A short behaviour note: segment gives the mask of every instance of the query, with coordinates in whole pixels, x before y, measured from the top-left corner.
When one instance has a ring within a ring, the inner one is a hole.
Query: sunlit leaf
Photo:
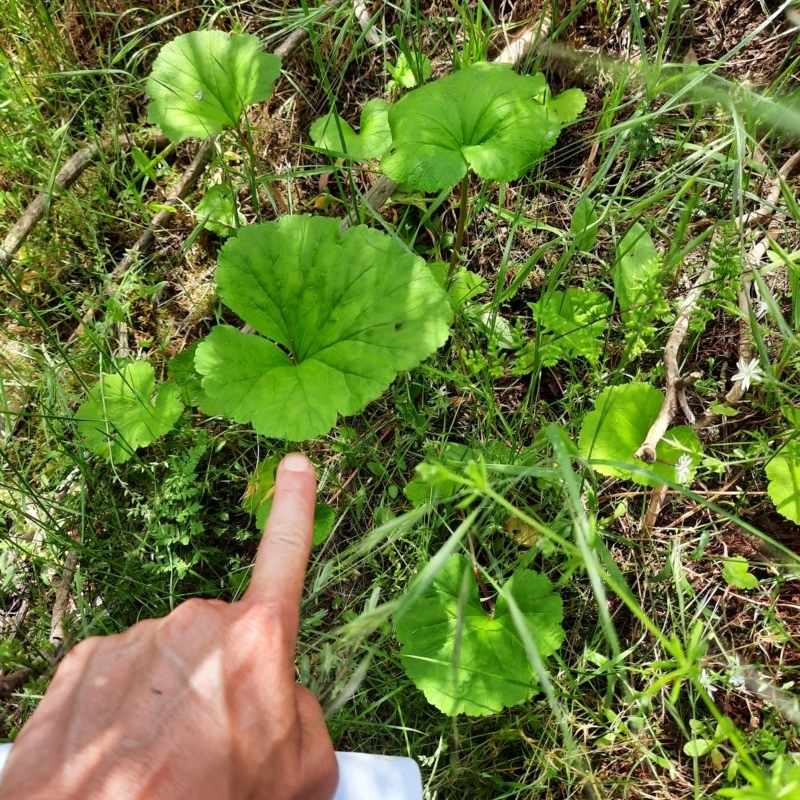
[[[663,403],[663,394],[652,385],[641,383],[629,383],[624,385],[608,387],[598,396],[593,410],[584,416],[579,437],[579,449],[598,474],[626,479],[645,486],[657,486],[661,484],[659,478],[675,483],[679,483],[679,459],[686,456],[685,483],[690,483],[702,456],[702,448],[696,435],[690,427],[680,426],[669,429],[656,448],[656,462],[650,465],[635,459],[634,454],[642,444]],[[655,473],[654,478],[636,472],[637,467]],[[612,464],[600,462],[620,462]]]
[[[433,705],[446,714],[486,715],[525,702],[538,690],[538,683],[524,644],[511,615],[508,598],[513,598],[524,619],[527,631],[542,659],[558,650],[564,637],[561,600],[545,576],[526,569],[517,570],[498,595],[492,616],[481,602],[470,559],[456,554],[447,560],[434,579],[408,611],[396,620],[396,636],[401,645],[401,664],[411,679]]]
[[[248,335],[228,325],[218,325],[198,347],[194,361],[204,390],[231,420],[251,423],[262,435],[299,441],[323,434],[334,426],[338,414],[353,415],[384,391],[400,371],[415,367],[447,340],[452,313],[446,297],[421,259],[408,252],[387,235],[360,225],[340,234],[337,220],[289,215],[278,222],[245,227],[221,249],[216,279],[222,301],[261,335]]]
[[[316,120],[311,126],[309,133],[315,146],[333,155],[359,161],[366,161],[380,157],[387,151],[391,143],[391,133],[388,120],[389,104],[380,98],[365,103],[360,120],[360,133],[356,134],[346,121],[334,113],[330,113]]]
[[[546,82],[541,74],[533,76],[516,74],[506,64],[476,63],[452,75],[444,77],[411,91],[389,109],[392,143],[390,151],[382,160],[381,170],[394,181],[424,191],[436,191],[453,186],[465,175],[468,168],[486,180],[509,181],[519,178],[529,170],[556,141],[561,127],[560,120],[540,102],[546,90]]]
[[[758,578],[749,571],[749,562],[742,556],[736,556],[725,561],[723,566],[722,573],[723,579],[730,585],[742,590],[750,590],[758,587]]]
[[[800,442],[791,442],[782,448],[779,454],[773,457],[766,466],[766,474],[769,480],[767,490],[770,498],[773,502],[778,513],[795,523],[800,524]]]
[[[80,406],[76,413],[78,431],[91,451],[116,463],[127,461],[138,448],[148,446],[170,430],[182,413],[183,405],[180,400],[178,387],[172,383],[163,383],[155,392],[155,374],[152,366],[145,360],[126,364],[118,373],[105,374],[89,392],[89,399]]]
[[[221,31],[194,31],[177,37],[163,46],[154,63],[145,90],[151,101],[148,110],[148,122],[160,127],[169,139],[176,142],[192,137],[204,138],[219,133],[226,127],[236,128],[245,106],[264,101],[271,96],[274,83],[280,73],[280,59],[263,51],[260,39],[250,34],[227,34]]]

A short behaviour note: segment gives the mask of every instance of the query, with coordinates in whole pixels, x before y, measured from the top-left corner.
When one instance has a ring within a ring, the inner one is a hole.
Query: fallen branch
[[[0,247],[0,269],[7,268],[11,260],[39,222],[48,211],[56,189],[64,190],[70,188],[88,167],[92,163],[101,155],[111,150],[115,144],[123,149],[136,145],[142,148],[148,147],[163,148],[168,143],[161,132],[148,131],[143,133],[115,137],[110,136],[83,148],[74,154],[59,171],[53,179],[51,187],[37,195],[9,231]]]
[[[658,415],[634,457],[650,464],[656,460],[656,448],[673,421],[678,405],[682,409],[689,423],[697,430],[711,425],[717,416],[708,409],[699,420],[695,421],[685,396],[685,388],[701,376],[694,373],[687,378],[682,378],[678,363],[680,348],[686,336],[691,318],[703,293],[713,277],[713,267],[706,265],[681,305],[681,310],[665,347],[664,360],[666,382],[665,397]],[[750,360],[750,301],[751,281],[748,273],[756,267],[767,250],[770,236],[775,231],[770,231],[749,253],[742,276],[742,287],[737,295],[740,315],[739,359]],[[741,230],[771,219],[775,209],[775,203],[780,195],[782,184],[800,165],[800,150],[788,159],[768,187],[765,201],[756,211],[741,215],[736,221],[736,227]],[[737,381],[726,396],[726,402],[732,405],[740,401],[743,394],[740,381]]]
[[[689,382],[681,377],[678,361],[681,346],[688,332],[689,324],[698,303],[706,287],[713,277],[713,268],[707,265],[696,280],[683,302],[678,317],[665,347],[663,360],[666,380],[665,397],[656,420],[651,426],[644,441],[633,457],[652,465],[656,459],[656,448],[671,424],[678,404],[685,412],[689,409],[685,397],[685,389]],[[690,417],[690,425],[694,420]]]
[[[356,19],[360,26],[368,43],[373,46],[379,46],[384,44],[383,38],[380,33],[375,27],[373,17],[362,0],[354,0],[353,7]]]

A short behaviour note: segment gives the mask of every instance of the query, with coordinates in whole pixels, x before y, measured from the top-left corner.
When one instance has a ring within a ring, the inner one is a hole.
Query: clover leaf
[[[568,288],[565,292],[557,291],[547,293],[536,303],[530,304],[535,319],[543,330],[538,347],[539,362],[544,366],[553,366],[559,359],[582,356],[591,364],[597,364],[603,348],[603,336],[611,309],[610,301],[601,293],[583,288]]]
[[[538,690],[538,683],[524,644],[511,615],[508,598],[512,598],[524,618],[528,633],[542,658],[554,654],[564,639],[562,602],[545,576],[526,569],[518,569],[500,591],[492,617],[482,607],[470,559],[454,554],[444,564],[432,582],[406,612],[395,621],[396,635],[401,645],[401,664],[410,678],[432,704],[445,714],[487,715],[524,702]]]
[[[137,448],[147,446],[168,432],[176,422],[183,410],[178,387],[172,383],[162,383],[154,397],[155,377],[153,368],[146,360],[127,364],[117,373],[103,375],[98,383],[89,390],[89,399],[80,406],[76,413],[78,431],[91,451],[116,463],[121,463],[129,459]]]
[[[786,518],[800,525],[800,442],[790,442],[768,463],[765,470],[769,481],[767,488],[768,493],[775,506],[776,511]]]
[[[556,141],[562,123],[537,98],[544,97],[547,87],[543,75],[519,75],[503,64],[476,63],[458,72],[411,91],[390,108],[389,117],[392,139],[391,152],[382,159],[381,170],[394,181],[430,192],[453,187],[466,173],[469,168],[486,180],[509,181],[522,177]]]
[[[244,106],[267,100],[271,96],[273,85],[280,72],[280,58],[264,52],[259,38],[248,34],[229,35],[221,31],[195,31],[177,37],[163,46],[155,61],[145,89],[151,100],[148,110],[148,122],[160,127],[171,141],[178,142],[191,137],[203,138],[219,133],[226,127],[237,127]]]
[[[360,122],[360,134],[356,134],[347,122],[332,112],[316,120],[311,126],[309,133],[315,146],[336,156],[359,161],[368,161],[382,156],[391,145],[391,133],[388,121],[389,104],[380,98],[366,103],[362,111]]]
[[[224,415],[238,422],[250,422],[262,435],[299,441],[324,434],[334,426],[337,416],[357,413],[381,394],[401,371],[415,367],[447,340],[452,314],[447,298],[422,260],[384,234],[360,225],[340,234],[337,220],[290,215],[277,222],[245,227],[221,249],[216,279],[222,301],[261,335],[248,335],[228,325],[217,326],[197,348],[194,366],[203,377],[202,388]]]
[[[630,480],[640,485],[654,487],[662,482],[637,472],[637,468],[646,468],[660,478],[675,483],[690,483],[701,459],[701,445],[694,431],[686,426],[672,427],[657,445],[655,463],[648,465],[635,459],[633,455],[641,445],[658,414],[664,398],[662,393],[650,384],[630,383],[625,385],[608,387],[598,396],[593,410],[584,417],[579,436],[579,449],[598,474]],[[616,466],[601,461],[622,462]]]

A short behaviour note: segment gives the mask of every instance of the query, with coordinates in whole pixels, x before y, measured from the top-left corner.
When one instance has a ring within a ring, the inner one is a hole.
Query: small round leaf
[[[652,385],[641,383],[631,383],[623,385],[608,387],[597,398],[594,409],[584,417],[579,438],[579,449],[598,474],[630,480],[640,485],[654,487],[662,484],[659,479],[675,482],[690,482],[701,459],[702,448],[696,434],[686,426],[670,428],[656,447],[656,462],[650,465],[635,459],[634,454],[642,444],[663,403],[663,394]],[[646,469],[655,474],[657,478],[646,477],[636,469]],[[678,465],[682,455],[690,459],[682,471]],[[678,476],[681,471],[685,473],[680,481]],[[600,462],[619,462],[614,464]]]

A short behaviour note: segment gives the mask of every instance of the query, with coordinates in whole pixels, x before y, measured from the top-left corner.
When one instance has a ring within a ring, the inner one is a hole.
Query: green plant
[[[485,180],[507,182],[521,177],[555,144],[562,125],[575,119],[582,109],[582,92],[573,92],[561,106],[547,105],[548,88],[543,75],[519,75],[503,64],[475,63],[453,74],[411,91],[390,108],[388,116],[392,139],[389,151],[381,160],[381,170],[395,182],[427,193],[447,189],[461,182],[461,197],[456,236],[448,277],[454,272],[466,222],[470,170]]]
[[[264,101],[271,96],[274,83],[280,72],[280,59],[263,51],[259,38],[248,34],[227,34],[221,31],[195,31],[177,37],[163,46],[153,65],[145,90],[151,101],[148,110],[148,121],[160,127],[171,141],[179,142],[191,137],[203,138],[221,133],[224,128],[237,128],[245,106]]]
[[[638,222],[633,224],[619,242],[613,271],[615,291],[623,323],[628,334],[623,359],[629,361],[641,353],[655,332],[651,324],[654,319],[668,311],[662,287],[662,263],[651,237],[644,227]]]
[[[498,592],[496,603],[480,595],[470,559],[453,554],[437,568],[434,578],[404,613],[395,620],[396,636],[402,646],[400,656],[404,669],[430,702],[446,714],[487,715],[524,702],[539,688],[535,670],[528,655],[526,638],[531,641],[541,659],[555,653],[563,639],[561,600],[546,577],[527,569],[517,570]],[[421,564],[417,583],[426,579],[429,571]],[[408,593],[414,593],[416,584],[412,584]],[[525,634],[518,629],[523,623]]]
[[[558,291],[547,293],[537,303],[529,304],[541,332],[533,354],[542,366],[552,366],[560,359],[583,357],[591,364],[597,364],[603,349],[603,335],[607,328],[611,306],[610,302],[602,293],[582,288],[568,288],[564,292]]]
[[[800,445],[795,440],[784,445],[780,452],[771,458],[765,469],[769,481],[767,487],[768,493],[775,506],[776,511],[791,521],[800,524]]]
[[[749,562],[742,556],[736,556],[725,561],[723,566],[722,573],[723,579],[729,584],[740,590],[750,590],[758,587],[758,578],[749,572]]]
[[[340,234],[336,220],[299,216],[242,229],[220,252],[216,280],[222,301],[261,335],[252,336],[226,325],[217,326],[198,347],[193,362],[202,379],[202,389],[214,404],[209,413],[220,413],[239,422],[249,422],[263,435],[299,441],[329,432],[338,414],[352,415],[381,394],[400,371],[411,369],[446,341],[452,314],[444,293],[420,258],[408,253],[388,236],[360,225]],[[200,410],[209,410],[201,399]]]
[[[702,449],[696,434],[686,426],[672,427],[656,448],[656,461],[648,467],[634,459],[633,455],[643,442],[663,403],[663,394],[655,387],[642,383],[631,383],[625,385],[608,387],[602,391],[595,402],[593,410],[586,414],[581,425],[579,445],[582,454],[596,472],[603,475],[623,478],[645,486],[657,486],[663,479],[673,483],[690,484],[701,458]]]
[[[310,126],[309,134],[316,147],[334,156],[359,161],[368,161],[382,156],[391,145],[391,133],[388,120],[389,104],[380,98],[365,103],[360,120],[360,133],[356,134],[348,123],[333,112],[318,119]]]
[[[151,444],[170,430],[181,415],[183,408],[177,385],[170,382],[162,383],[156,392],[154,368],[147,362],[139,361],[126,364],[116,373],[106,373],[88,393],[90,397],[77,409],[78,431],[89,449],[113,462],[121,463],[129,459],[137,449]]]
[[[385,66],[392,78],[387,84],[387,91],[391,92],[396,89],[412,89],[426,82],[432,76],[432,65],[430,59],[423,53],[406,48],[401,51],[394,65],[387,61]]]
[[[263,531],[269,517],[274,489],[276,471],[281,459],[281,456],[271,456],[260,463],[251,474],[242,502],[243,509],[255,517],[255,523],[259,532]],[[333,510],[324,503],[317,503],[315,509],[312,546],[321,545],[329,537],[333,530],[335,522],[335,516]]]
[[[690,757],[697,758],[708,756],[714,768],[719,771],[724,766],[725,754],[719,747],[728,741],[727,726],[719,723],[716,726],[712,736],[709,732],[707,726],[704,722],[691,718],[689,725],[694,737],[684,745],[683,752]]]

